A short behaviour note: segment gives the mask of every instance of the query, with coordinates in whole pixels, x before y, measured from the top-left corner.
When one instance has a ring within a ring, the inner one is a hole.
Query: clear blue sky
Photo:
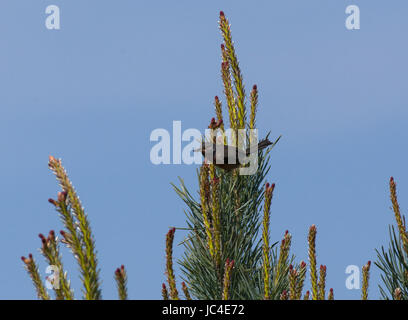
[[[299,259],[307,259],[306,237],[309,226],[316,223],[318,230],[317,241],[318,263],[327,265],[327,287],[333,287],[337,298],[358,299],[361,291],[345,289],[345,266],[363,264],[376,258],[375,249],[388,243],[388,224],[394,223],[386,185],[391,174],[397,180],[402,209],[408,209],[407,57],[408,3],[402,0],[389,2],[364,0],[344,1],[311,0],[307,1],[122,1],[39,1],[3,0],[0,4],[0,195],[1,233],[0,298],[34,299],[35,293],[19,258],[32,252],[41,264],[40,271],[44,274],[45,266],[37,250],[41,243],[36,234],[62,228],[56,213],[46,199],[55,197],[59,188],[47,166],[48,154],[61,158],[85,206],[95,235],[103,282],[103,298],[116,298],[113,270],[124,263],[128,269],[130,299],[160,299],[161,284],[164,280],[164,238],[169,226],[185,226],[184,206],[169,185],[181,175],[192,190],[196,189],[195,166],[181,165],[156,166],[150,163],[150,132],[157,128],[171,129],[173,120],[181,120],[183,129],[192,128],[204,129],[213,115],[212,98],[223,93],[219,74],[221,38],[217,29],[218,11],[224,10],[232,25],[232,31],[247,90],[256,82],[260,92],[258,126],[263,134],[271,129],[273,136],[284,135],[272,154],[272,167],[267,180],[276,183],[271,222],[271,239],[280,240],[286,228],[293,234],[293,251]],[[345,28],[345,7],[350,4],[358,4],[361,11],[361,30],[350,31]],[[61,12],[61,30],[53,31],[45,29],[45,7],[51,4],[59,5]],[[79,298],[78,268],[68,252],[64,249],[65,263]],[[373,267],[369,296],[378,297],[379,272]],[[183,240],[184,234],[178,230],[175,241]],[[176,247],[175,254],[179,258],[182,249]]]

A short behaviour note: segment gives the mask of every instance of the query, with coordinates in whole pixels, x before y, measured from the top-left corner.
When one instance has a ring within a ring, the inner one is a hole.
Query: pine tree
[[[396,228],[392,224],[389,228],[390,241],[389,248],[385,249],[382,245],[381,250],[376,250],[377,254],[378,260],[375,264],[379,267],[382,273],[381,278],[383,282],[383,286],[379,286],[381,295],[385,299],[405,300],[408,299],[408,234],[406,229],[405,218],[401,213],[397,197],[396,184],[392,176],[389,183],[390,193],[390,197],[396,223]]]
[[[174,189],[187,206],[186,214],[187,226],[188,234],[182,243],[184,247],[184,253],[180,261],[183,281],[182,286],[186,299],[276,299],[287,300],[309,299],[309,290],[302,296],[307,270],[306,262],[294,263],[294,256],[290,254],[291,238],[289,231],[285,232],[278,249],[279,242],[270,243],[269,236],[271,204],[275,185],[265,182],[270,169],[270,152],[280,138],[279,136],[270,147],[264,151],[258,151],[258,168],[253,175],[239,175],[239,169],[225,171],[209,162],[202,165],[197,172],[199,191],[196,199],[180,178],[180,186],[173,185]],[[214,102],[216,118],[212,118],[209,128],[213,130],[208,138],[214,143],[223,143],[244,149],[242,141],[251,146],[258,141],[251,130],[255,129],[258,104],[258,88],[254,84],[249,96],[249,117],[247,110],[245,90],[242,75],[231,36],[230,24],[221,11],[219,25],[223,39],[221,47],[221,74],[229,122],[224,122],[222,102],[216,95]],[[317,275],[316,252],[316,226],[312,225],[309,230],[308,238],[312,296],[314,300],[325,300],[326,266],[321,265]],[[176,228],[171,228],[166,237],[166,271],[169,290],[163,283],[162,294],[164,299],[179,299],[173,267],[172,247]],[[231,136],[227,140],[225,124],[229,123]],[[334,299],[333,289],[330,287],[327,299]],[[241,129],[246,129],[244,135]]]
[[[188,207],[187,214],[188,235],[183,243],[185,250],[180,263],[184,279],[188,284],[191,294],[198,299],[258,299],[279,299],[283,290],[288,289],[288,282],[290,235],[286,233],[282,254],[280,258],[275,243],[269,245],[269,215],[274,185],[265,187],[265,179],[270,169],[269,153],[279,138],[270,148],[258,154],[258,169],[254,175],[240,175],[239,170],[225,171],[205,162],[198,171],[199,199],[195,199],[187,189],[182,179],[180,179],[180,187],[173,185],[175,190]],[[231,141],[237,143],[238,129],[255,129],[256,114],[258,105],[258,87],[253,86],[250,96],[250,109],[248,121],[245,91],[243,80],[234,46],[232,40],[229,22],[221,11],[219,25],[224,42],[221,46],[221,72],[230,125],[233,135]],[[222,104],[219,98],[215,97],[215,112],[218,122],[213,118],[208,128],[224,131],[224,122]],[[246,141],[250,142],[253,137],[246,133]]]

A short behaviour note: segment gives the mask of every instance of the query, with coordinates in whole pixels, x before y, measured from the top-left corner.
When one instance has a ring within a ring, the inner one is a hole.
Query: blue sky
[[[224,10],[232,25],[232,32],[248,92],[256,82],[260,96],[258,126],[262,135],[271,129],[271,136],[283,135],[273,152],[268,180],[276,183],[271,216],[271,238],[277,242],[287,228],[293,234],[293,251],[299,259],[307,259],[306,237],[309,225],[317,224],[317,263],[327,265],[327,287],[333,287],[336,298],[359,299],[360,290],[347,290],[345,269],[349,265],[361,265],[376,258],[375,249],[388,243],[388,224],[393,223],[387,187],[389,177],[393,175],[397,181],[402,209],[408,208],[407,102],[408,46],[406,40],[408,3],[402,0],[389,3],[364,0],[344,1],[311,0],[307,1],[148,1],[39,1],[3,0],[0,5],[0,182],[1,246],[0,299],[31,299],[36,296],[19,257],[33,251],[44,275],[45,265],[36,249],[41,245],[37,233],[63,229],[57,215],[46,199],[55,196],[59,188],[47,166],[48,154],[61,158],[85,206],[96,238],[104,298],[116,298],[113,270],[122,264],[127,266],[129,278],[129,297],[135,299],[159,299],[161,284],[164,280],[164,238],[169,226],[185,226],[184,205],[169,186],[181,175],[192,190],[196,189],[195,165],[153,165],[149,160],[151,131],[157,128],[172,129],[172,120],[182,120],[182,129],[193,128],[204,129],[213,115],[213,95],[222,95],[222,85],[219,73],[221,38],[217,28],[218,12]],[[358,4],[361,12],[361,29],[352,31],[345,29],[345,8],[350,4]],[[59,5],[61,12],[61,30],[45,29],[45,8],[51,4]],[[80,290],[77,267],[68,251],[63,249],[64,260],[78,297]],[[380,282],[378,270],[373,266],[369,296],[379,298],[377,286]],[[176,231],[176,242],[183,239],[184,233]],[[175,247],[175,256],[180,257],[181,247]]]

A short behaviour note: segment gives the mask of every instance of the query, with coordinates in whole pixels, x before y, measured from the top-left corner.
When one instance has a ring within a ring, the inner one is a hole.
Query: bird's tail
[[[272,143],[268,138],[268,137],[262,140],[258,143],[258,150],[261,150],[271,145],[272,145]]]
[[[257,148],[254,146],[250,146],[252,147],[247,148],[246,153],[248,155],[251,153],[262,150],[263,149],[273,144],[268,138],[269,134],[268,134],[265,139],[262,140],[258,143]]]

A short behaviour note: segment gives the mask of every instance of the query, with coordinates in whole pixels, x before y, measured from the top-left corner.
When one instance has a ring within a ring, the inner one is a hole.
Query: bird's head
[[[201,146],[199,148],[192,150],[195,152],[199,152],[203,154],[204,155],[206,151],[207,150],[211,150],[213,148],[213,144],[209,142],[207,142],[203,139],[201,142]]]

